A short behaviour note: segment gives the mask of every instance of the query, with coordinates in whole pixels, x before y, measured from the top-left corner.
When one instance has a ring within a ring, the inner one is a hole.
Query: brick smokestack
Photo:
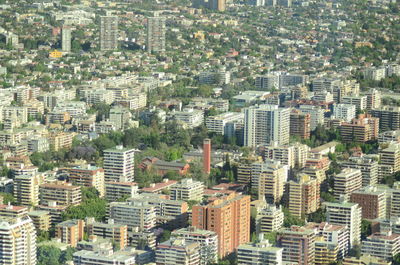
[[[210,172],[211,154],[211,140],[209,139],[204,139],[203,144],[203,169],[206,174],[209,174]]]

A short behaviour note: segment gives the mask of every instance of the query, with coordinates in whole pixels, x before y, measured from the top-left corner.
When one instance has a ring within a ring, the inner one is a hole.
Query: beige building
[[[77,186],[73,186],[72,184],[60,181],[52,183],[47,183],[40,185],[39,192],[40,190],[40,204],[47,205],[51,202],[55,202],[59,205],[66,206],[70,206],[79,205],[81,202],[81,187]]]
[[[204,190],[204,186],[203,182],[193,180],[192,178],[184,178],[186,179],[182,179],[179,183],[174,184],[170,189],[171,193],[171,196],[170,194],[172,200],[182,200],[187,201],[191,200],[196,201],[201,201],[203,197]]]
[[[37,231],[48,231],[50,227],[50,224],[51,218],[49,213],[50,212],[37,210],[38,211],[32,211],[28,213],[28,215],[32,220],[35,227]]]
[[[400,171],[400,143],[389,143],[389,145],[385,148],[380,149],[379,151],[380,159],[380,163],[383,165],[391,166],[393,168],[393,172],[395,172]]]
[[[39,185],[41,184],[42,180],[41,176],[37,175],[36,176],[26,175],[17,175],[14,180],[14,196],[17,202],[18,203],[25,206],[37,206],[39,203]]]
[[[351,193],[361,188],[362,186],[362,175],[361,170],[357,169],[348,168],[344,168],[341,173],[336,175],[334,178],[334,195],[337,200],[339,200],[343,195],[344,199],[349,200],[350,198]]]
[[[265,206],[260,209],[258,209],[257,214],[255,219],[256,223],[256,230],[257,234],[273,232],[278,230],[283,226],[284,220],[284,214],[282,210],[281,205],[279,208],[274,205],[270,205],[266,204]]]
[[[284,189],[284,184],[287,179],[287,166],[284,166],[277,162],[270,160],[264,165],[258,177],[258,186],[257,184],[259,198],[265,198],[268,203],[278,203],[281,199],[283,195]]]

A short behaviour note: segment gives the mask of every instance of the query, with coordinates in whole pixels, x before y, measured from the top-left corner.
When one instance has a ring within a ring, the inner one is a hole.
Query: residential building
[[[160,17],[156,16],[154,17],[148,17],[147,20],[147,37],[146,48],[148,52],[165,52],[166,48],[165,42],[166,26],[166,18],[164,17]]]
[[[317,106],[309,105],[300,105],[299,108],[303,114],[310,114],[310,119],[311,117],[310,124],[310,130],[313,131],[319,125],[323,125],[324,123],[324,110],[321,108]]]
[[[41,177],[38,175],[16,175],[14,181],[14,196],[18,204],[25,206],[37,206],[39,203],[39,186],[42,181]]]
[[[72,220],[68,220],[60,223],[56,225],[56,238],[60,239],[61,242],[69,245],[72,247],[76,247],[78,242],[82,240],[84,236],[84,234],[85,222],[82,220],[78,220],[74,219]]]
[[[302,227],[294,226],[290,227],[292,228],[283,229],[278,232],[277,241],[277,246],[283,249],[282,257],[283,261],[294,263],[301,265],[310,265],[315,263],[315,235],[313,230],[307,229]]]
[[[367,110],[378,109],[381,107],[381,91],[377,89],[373,88],[366,92],[367,100]]]
[[[280,144],[289,144],[290,118],[290,109],[286,108],[280,108],[276,105],[260,105],[249,107],[244,110],[245,117],[244,122],[244,146],[255,147],[262,145],[267,145],[274,141],[278,142]]]
[[[386,219],[386,194],[384,191],[380,190],[373,186],[367,186],[362,189],[352,192],[350,199],[351,202],[359,204],[362,209],[362,218],[367,219]]]
[[[394,234],[390,231],[385,233],[374,233],[366,238],[366,239],[362,241],[361,250],[361,254],[369,255],[387,260],[391,260],[394,256],[400,253],[400,234]]]
[[[276,205],[267,204],[259,210],[258,209],[257,214],[255,218],[256,226],[256,233],[259,234],[269,233],[272,232],[277,231],[283,226],[284,220],[284,214],[280,205],[279,209]]]
[[[188,241],[184,239],[173,239],[168,241],[161,243],[157,246],[156,255],[156,264],[163,265],[183,264],[184,265],[195,265],[200,264],[200,244],[196,242],[192,241]]]
[[[1,264],[8,265],[37,265],[36,239],[36,231],[33,223],[31,219],[26,216],[22,218],[8,218],[2,216],[0,219],[0,258]]]
[[[339,260],[344,258],[347,254],[349,250],[349,231],[346,226],[342,225],[335,225],[325,222],[318,223],[314,223],[310,222],[305,225],[305,228],[310,229],[315,231],[316,237],[316,242],[319,241],[318,251],[319,253],[317,255],[317,248],[316,251],[316,260],[318,258],[319,264],[325,264],[323,256],[328,253],[331,259],[335,259]],[[335,251],[329,251],[333,249]]]
[[[103,197],[105,193],[104,180],[104,169],[94,166],[87,164],[88,165],[83,165],[75,167],[69,168],[61,168],[58,173],[64,174],[64,173],[68,176],[68,181],[74,185],[88,187],[92,187],[96,188],[99,192],[101,197]]]
[[[244,244],[238,247],[237,254],[238,264],[245,265],[260,265],[269,264],[282,265],[283,253],[283,248],[274,247],[266,240],[262,239],[256,242]]]
[[[320,184],[318,181],[305,174],[301,174],[296,181],[292,180],[287,183],[287,187],[286,192],[288,195],[288,199],[287,203],[288,205],[289,211],[292,215],[302,219],[308,214],[310,214],[318,210],[320,206]]]
[[[203,124],[204,122],[204,111],[200,110],[190,109],[185,109],[182,111],[174,111],[170,113],[170,117],[173,117],[173,119],[181,123],[188,128],[194,128],[199,126]]]
[[[32,220],[35,227],[36,231],[48,231],[50,227],[50,223],[51,219],[49,212],[45,211],[35,210],[37,211],[30,211],[28,214],[28,215],[31,219]],[[0,214],[1,216],[1,212]]]
[[[292,109],[290,115],[290,135],[299,137],[301,139],[309,139],[310,137],[311,123],[311,115],[309,114],[303,113],[299,110],[297,109]]]
[[[182,200],[187,201],[192,200],[197,201],[201,201],[203,197],[204,190],[204,186],[203,182],[199,181],[196,181],[190,178],[186,178],[184,179],[183,179],[179,182],[173,185],[170,190],[171,191],[171,195],[170,195],[172,200]]]
[[[354,105],[358,111],[362,111],[366,109],[368,101],[367,96],[355,95],[351,96],[343,96],[341,102],[343,104],[345,104]]]
[[[127,129],[127,124],[129,120],[130,120],[132,115],[128,109],[123,107],[118,107],[118,106],[110,109],[109,120],[111,122],[114,124],[116,129],[118,130],[122,130]]]
[[[208,131],[213,132],[220,134],[225,135],[225,131],[227,130],[227,123],[237,122],[242,120],[245,118],[244,117],[243,113],[231,112],[227,112],[214,116],[210,116],[206,118],[206,126],[208,130]]]
[[[338,104],[334,105],[334,116],[339,119],[341,119],[347,122],[349,122],[354,118],[356,117],[356,107],[355,105],[347,104]]]
[[[128,202],[141,202],[153,206],[156,214],[156,220],[157,224],[158,224],[173,228],[179,227],[183,227],[187,224],[188,216],[188,206],[187,202],[179,200],[170,200],[168,196],[163,195],[159,194],[143,193],[142,194],[136,195],[129,199],[128,198]]]
[[[284,184],[287,179],[288,173],[287,166],[283,166],[280,162],[277,162],[273,160],[268,160],[263,163],[259,164],[255,163],[253,164],[252,179],[252,186],[258,190],[258,194],[259,198],[264,198],[269,203],[276,203],[280,202],[284,192]],[[258,165],[262,165],[260,169],[256,169]]]
[[[134,159],[135,149],[123,148],[123,146],[117,146],[116,148],[104,150],[103,155],[104,153],[104,171],[105,181],[110,182],[108,181],[125,182],[134,182]]]
[[[342,201],[335,203],[328,202],[324,202],[326,209],[326,221],[331,224],[336,225],[342,225],[346,227],[349,231],[349,244],[350,248],[360,243],[361,237],[361,226],[362,212],[361,208],[357,203],[353,203],[347,202],[342,200]]]
[[[56,202],[57,205],[74,206],[81,204],[81,187],[77,186],[73,186],[72,184],[60,181],[57,181],[53,183],[47,183],[39,185],[39,192],[40,204],[48,205],[52,202]]]
[[[86,219],[86,231],[89,236],[95,235],[95,236],[103,238],[108,239],[118,244],[119,249],[124,249],[128,244],[128,229],[127,225],[114,223],[114,220],[110,219],[109,218],[108,223],[97,222],[91,217]]]
[[[379,127],[381,132],[387,131],[390,130],[399,130],[400,128],[400,107],[390,106],[382,106],[381,108],[377,109],[373,109],[368,112],[374,117],[379,119]]]
[[[392,167],[394,173],[395,172],[400,171],[400,143],[396,143],[392,142],[394,143],[389,143],[387,147],[386,148],[382,148],[379,150],[380,160],[380,164],[385,165]]]
[[[340,134],[344,142],[359,142],[363,143],[369,141],[374,140],[378,138],[379,128],[379,118],[374,118],[369,115],[361,114],[358,119],[354,119],[349,123],[346,122],[341,124],[339,128],[340,130]]]
[[[65,52],[70,52],[71,50],[71,28],[68,26],[63,26],[62,29],[61,33],[62,37],[62,51]]]
[[[250,233],[250,196],[231,193],[231,194],[221,197],[207,204],[195,205],[192,209],[192,225],[195,227],[216,232],[218,236],[218,253],[219,257],[224,257],[236,250],[239,245],[249,241]]]
[[[140,231],[149,231],[156,226],[156,212],[155,207],[147,202],[139,201],[129,201],[127,202],[111,202],[109,206],[109,218],[114,220],[118,224],[125,224],[128,226],[128,230],[131,231],[137,229]]]
[[[340,174],[337,174],[334,178],[334,195],[337,200],[338,200],[342,197],[342,195],[345,200],[349,200],[352,193],[353,192],[361,188],[362,186],[362,175],[361,170],[357,169],[349,168],[344,168]]]
[[[361,170],[362,178],[362,185],[363,187],[376,184],[378,183],[378,162],[374,157],[366,155],[362,155],[364,156],[354,156],[350,157],[345,161],[342,164],[343,167],[357,169]]]
[[[127,250],[122,250],[114,252],[113,250],[100,250],[96,251],[82,250],[73,253],[73,259],[74,265],[107,265],[111,264],[126,265],[137,265],[136,261],[137,253],[129,249]]]
[[[105,185],[105,198],[109,201],[117,201],[122,198],[131,198],[135,195],[138,194],[138,190],[139,190],[137,183],[133,182],[106,182]]]
[[[100,19],[100,48],[102,51],[109,50],[114,50],[118,48],[118,17],[116,16],[101,16]]]
[[[186,241],[190,241],[199,243],[200,247],[200,264],[204,265],[217,262],[218,258],[218,238],[216,232],[206,230],[198,229],[192,226],[188,227],[175,230],[171,233],[171,238],[182,238],[186,240]]]

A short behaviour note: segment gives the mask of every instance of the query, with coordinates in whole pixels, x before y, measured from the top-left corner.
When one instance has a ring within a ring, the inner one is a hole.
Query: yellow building
[[[51,58],[61,58],[63,54],[61,51],[55,50],[51,52],[50,51],[49,56]]]
[[[199,31],[195,33],[194,34],[194,38],[200,40],[200,41],[204,41],[205,40],[205,36],[204,32],[200,31]]]
[[[324,237],[317,237],[315,243],[315,265],[328,265],[334,263],[336,263],[337,258],[339,249],[338,250],[338,245],[334,243],[325,241]]]

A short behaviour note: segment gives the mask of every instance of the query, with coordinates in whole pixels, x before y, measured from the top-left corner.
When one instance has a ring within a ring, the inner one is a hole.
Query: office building
[[[129,201],[127,202],[111,202],[109,206],[109,218],[114,220],[115,223],[120,224],[124,224],[128,226],[128,230],[131,231],[138,229],[138,231],[149,231],[156,226],[156,212],[155,207],[151,205],[147,202],[139,201]]]
[[[290,115],[290,135],[299,137],[301,139],[309,139],[310,137],[311,123],[311,115],[309,114],[303,113],[299,110],[297,109],[292,109]]]
[[[315,234],[313,230],[307,229],[302,227],[294,226],[290,227],[292,228],[283,229],[279,231],[277,238],[277,246],[283,249],[282,257],[283,261],[294,263],[301,265],[310,265],[315,263]]]
[[[257,211],[257,214],[255,218],[256,226],[256,233],[259,234],[269,233],[272,232],[277,231],[283,226],[284,220],[284,214],[281,205],[279,208],[274,205],[268,204],[263,207]]]
[[[341,225],[345,226],[349,231],[349,244],[350,248],[360,243],[361,235],[361,227],[362,211],[360,206],[356,203],[352,203],[344,201],[341,201],[337,203],[324,202],[326,209],[326,221],[331,224],[336,225]]]
[[[166,30],[166,18],[164,17],[160,17],[156,16],[154,17],[148,17],[147,20],[147,37],[146,48],[148,52],[165,52],[166,48],[165,40]]]
[[[280,108],[276,105],[260,105],[249,107],[244,110],[245,115],[244,124],[244,146],[255,147],[262,145],[267,145],[274,141],[278,142],[280,144],[289,144],[290,118],[290,109],[286,108]]]
[[[218,236],[218,253],[221,258],[235,251],[240,244],[247,243],[250,239],[250,196],[235,194],[237,193],[233,193],[219,198],[207,204],[197,205],[193,206],[192,211],[192,225],[195,227],[216,232]]]
[[[199,181],[196,181],[190,178],[184,178],[186,179],[182,179],[179,183],[174,184],[170,189],[171,193],[170,195],[172,200],[182,200],[187,201],[191,200],[196,201],[201,201],[203,197],[204,190],[204,186],[203,182]]]
[[[353,192],[350,197],[350,201],[358,204],[362,209],[362,218],[367,219],[386,219],[386,194],[384,191],[380,190],[373,186],[368,186],[361,189]]]
[[[335,105],[334,106],[334,114],[333,114],[335,117],[336,118],[349,122],[356,116],[356,107],[355,105],[347,104],[337,104]]]
[[[36,265],[37,263],[36,256],[37,258],[36,247],[36,231],[32,221],[29,217],[26,216],[22,218],[8,218],[2,216],[0,219],[0,260],[1,264],[8,265]]]
[[[39,196],[40,200],[40,204],[44,205],[48,205],[52,202],[56,202],[57,205],[66,206],[75,206],[81,204],[81,187],[77,186],[73,186],[72,184],[60,181],[56,181],[58,182],[41,184],[39,188],[40,195]]]
[[[361,254],[369,255],[387,260],[391,260],[394,256],[400,253],[400,234],[394,234],[389,231],[384,233],[374,233],[366,238],[366,239],[362,241],[361,250]]]
[[[61,242],[69,245],[72,247],[76,247],[78,242],[82,240],[84,236],[84,234],[85,222],[82,220],[78,220],[74,219],[72,220],[68,220],[60,223],[56,225],[56,238],[58,238]]]
[[[25,206],[37,206],[39,203],[39,186],[42,181],[41,177],[38,175],[33,176],[31,175],[16,175],[14,181],[14,196],[18,204]]]
[[[352,193],[353,192],[361,188],[362,186],[362,175],[361,170],[357,169],[349,168],[344,168],[341,173],[336,175],[334,178],[334,195],[337,200],[339,200],[342,196],[345,200],[349,200]]]
[[[100,19],[100,49],[103,51],[110,50],[114,50],[118,48],[118,17],[116,16],[101,16]]]
[[[283,248],[273,247],[266,239],[265,241],[261,235],[261,239],[256,242],[252,243],[243,244],[238,247],[237,254],[238,264],[245,265],[260,265],[269,264],[282,265],[283,252]]]
[[[200,244],[196,242],[190,241],[183,239],[171,239],[171,240],[161,243],[157,246],[156,253],[156,264],[165,265],[183,264],[184,265],[196,265],[200,264]]]
[[[390,130],[399,130],[400,128],[400,107],[392,106],[382,106],[381,108],[377,109],[373,109],[368,112],[374,117],[379,119],[379,127],[381,132],[382,132]]]
[[[217,262],[218,258],[218,238],[216,233],[212,231],[204,230],[195,228],[191,226],[187,228],[183,228],[176,230],[171,233],[171,238],[181,238],[187,240],[185,241],[190,241],[199,243],[200,247],[200,264],[204,265]]]
[[[127,225],[114,223],[114,220],[110,219],[109,218],[108,223],[97,222],[91,217],[86,219],[86,231],[89,236],[93,236],[92,235],[103,238],[108,239],[118,244],[119,249],[124,249],[128,244],[128,229]]]
[[[123,146],[117,146],[112,149],[107,149],[103,151],[104,157],[104,172],[106,182],[134,182],[134,159],[135,149],[123,148]]]
[[[62,51],[65,52],[70,52],[71,50],[71,28],[68,26],[63,26],[62,29],[61,33],[62,37]]]
[[[287,187],[286,192],[288,195],[288,200],[287,202],[290,213],[298,218],[302,219],[308,214],[310,214],[318,210],[320,206],[320,184],[318,181],[305,174],[301,174],[296,181],[290,180],[286,185]]]

